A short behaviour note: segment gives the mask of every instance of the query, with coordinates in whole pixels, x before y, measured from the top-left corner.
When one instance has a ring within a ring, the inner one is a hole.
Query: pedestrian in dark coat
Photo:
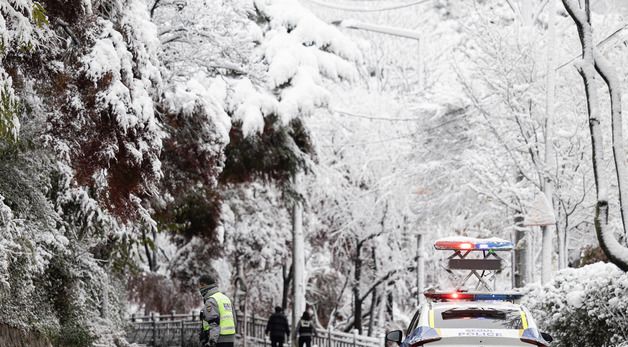
[[[317,336],[317,333],[310,315],[308,311],[305,311],[302,316],[297,326],[298,336],[298,347],[303,347],[305,344],[307,347],[311,347],[311,342],[313,337]]]
[[[275,312],[270,317],[268,321],[265,333],[270,336],[271,343],[271,347],[283,347],[284,339],[289,339],[290,331],[287,318],[283,312],[282,307],[277,306],[279,307],[275,307]]]

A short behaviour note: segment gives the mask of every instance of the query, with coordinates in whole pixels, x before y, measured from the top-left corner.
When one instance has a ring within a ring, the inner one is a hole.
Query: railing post
[[[331,324],[328,323],[327,336],[328,334],[328,346],[326,347],[332,347],[332,343],[331,330]]]
[[[247,307],[248,301],[247,303],[247,299],[245,296],[244,314],[244,318],[243,320],[244,324],[243,329],[243,335],[242,333],[243,339],[243,347],[247,347],[248,345],[247,340],[248,328],[247,324],[248,312]]]
[[[181,347],[185,346],[184,341],[184,326],[185,320],[181,320],[180,323],[180,345]]]
[[[152,311],[150,315],[151,319],[152,331],[151,343],[151,346],[155,347],[156,345],[156,322],[155,313],[153,312]]]
[[[174,321],[175,319],[175,312],[176,314],[175,310],[172,310],[171,313],[171,320]]]
[[[250,323],[252,330],[252,334],[251,334],[253,338],[256,338],[257,336],[256,331],[255,316],[255,311],[253,311],[252,314],[251,325]]]
[[[353,347],[356,347],[357,345],[357,331],[358,333],[357,329],[354,329],[353,332]]]

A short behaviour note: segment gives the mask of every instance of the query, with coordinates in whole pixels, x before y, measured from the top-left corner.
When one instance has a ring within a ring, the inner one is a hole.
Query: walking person
[[[284,313],[282,307],[277,306],[274,313],[270,317],[267,324],[266,328],[265,333],[270,336],[271,343],[271,347],[282,347],[286,339],[289,339],[290,332],[287,318]]]
[[[234,347],[236,330],[236,317],[233,309],[231,300],[224,294],[218,290],[216,281],[212,276],[204,275],[199,280],[199,290],[204,302],[204,307],[201,312],[202,328],[200,336],[201,347]]]
[[[311,347],[311,342],[313,337],[318,336],[309,312],[305,311],[302,316],[297,326],[298,338],[298,347],[303,347],[304,345],[307,347]]]

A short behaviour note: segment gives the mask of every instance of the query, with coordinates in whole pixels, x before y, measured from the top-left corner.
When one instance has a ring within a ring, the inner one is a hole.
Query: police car
[[[518,299],[521,295],[515,294],[475,293],[454,292],[452,293],[425,293],[429,300],[418,309],[406,331],[405,339],[401,330],[389,332],[386,336],[387,341],[397,343],[402,347],[435,346],[500,346],[504,347],[517,346],[548,346],[552,339],[549,335],[539,331],[530,313],[524,306],[509,301]]]
[[[456,290],[448,292],[425,292],[427,301],[418,309],[404,335],[400,329],[386,334],[386,341],[396,343],[402,347],[437,346],[466,346],[473,347],[496,346],[508,347],[513,346],[548,346],[552,339],[548,334],[540,332],[528,310],[524,306],[514,303],[523,296],[515,292],[503,293],[496,293],[490,283],[495,274],[503,269],[500,253],[509,252],[513,247],[511,242],[500,239],[478,239],[463,237],[455,237],[437,240],[434,245],[437,250],[454,252],[447,259],[446,271],[452,274],[457,271],[463,271],[467,274],[461,277]],[[462,289],[467,286],[472,279],[476,279],[475,288],[486,290],[472,292]]]

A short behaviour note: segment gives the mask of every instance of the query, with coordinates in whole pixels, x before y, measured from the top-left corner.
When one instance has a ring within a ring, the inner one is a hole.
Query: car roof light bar
[[[461,238],[459,239],[445,239],[437,240],[434,244],[435,249],[439,250],[480,251],[508,251],[512,250],[514,246],[512,242],[498,239],[481,239]]]
[[[494,293],[472,292],[424,292],[425,297],[433,301],[503,301],[513,302],[522,298],[524,294],[518,293]]]
[[[475,290],[484,290],[491,292],[495,290],[495,282],[491,282],[491,278],[495,278],[496,274],[502,269],[503,260],[499,253],[505,253],[513,250],[514,246],[512,242],[499,238],[475,238],[460,236],[453,236],[436,240],[434,244],[435,249],[440,250],[451,251],[452,253],[447,259],[447,265],[444,269],[451,274],[458,277],[458,284],[456,287],[458,291],[465,289],[468,283],[477,280],[475,284]],[[460,275],[453,271],[468,271],[467,275]]]

